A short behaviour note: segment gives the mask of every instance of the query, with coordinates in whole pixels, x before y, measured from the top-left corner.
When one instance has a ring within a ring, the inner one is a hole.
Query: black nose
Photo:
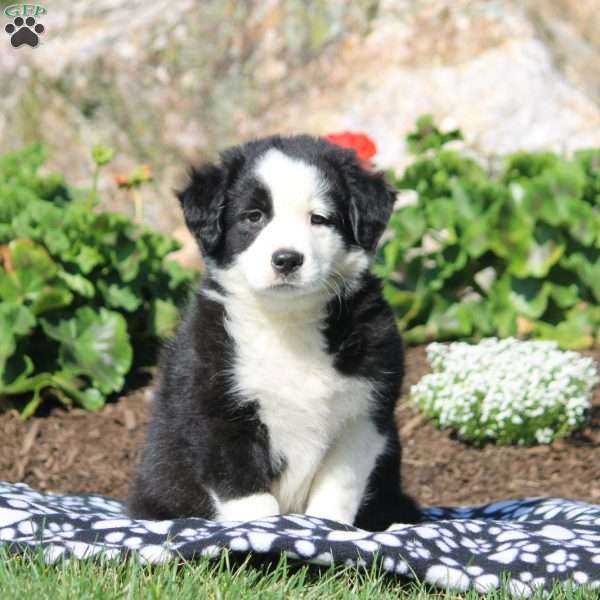
[[[291,250],[282,249],[273,253],[272,258],[272,265],[275,270],[280,273],[286,275],[292,272],[298,268],[303,264],[304,257],[301,253]]]

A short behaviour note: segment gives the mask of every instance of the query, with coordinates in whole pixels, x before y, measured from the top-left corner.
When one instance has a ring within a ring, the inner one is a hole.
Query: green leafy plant
[[[69,406],[74,402],[90,410],[102,408],[107,396],[122,390],[127,376],[154,362],[158,339],[173,333],[180,307],[186,300],[195,274],[164,258],[180,246],[174,239],[132,222],[124,215],[96,210],[98,170],[112,159],[112,150],[95,146],[93,153],[96,169],[92,192],[80,191],[67,187],[60,175],[39,175],[38,170],[46,158],[42,146],[30,146],[20,151],[0,156],[0,399],[4,405],[16,405],[25,417],[31,415],[47,395],[51,394]]]
[[[562,347],[577,349],[591,346],[597,340],[600,323],[600,188],[600,149],[577,152],[573,158],[565,158],[549,152],[520,152],[508,157],[499,173],[492,174],[466,153],[448,147],[447,143],[461,138],[460,132],[441,133],[429,117],[420,120],[416,132],[408,136],[409,145],[417,154],[416,159],[400,177],[392,176],[397,187],[401,190],[399,206],[391,217],[389,233],[380,248],[375,270],[383,278],[385,295],[392,306],[409,343],[489,336],[515,336],[557,340]]]
[[[423,115],[416,120],[416,130],[407,135],[407,145],[410,151],[417,154],[423,153],[429,150],[437,150],[449,142],[463,140],[462,133],[458,129],[442,132],[436,125],[431,115]]]
[[[520,341],[513,338],[502,340],[487,338],[476,344],[457,342],[450,344],[432,343],[427,348],[427,355],[434,372],[424,376],[411,390],[411,396],[418,409],[433,420],[441,428],[452,428],[462,439],[478,443],[492,440],[502,444],[525,444],[548,443],[570,434],[584,424],[590,408],[592,390],[599,380],[597,368],[593,360],[571,351],[560,351],[556,342]]]
[[[93,207],[96,201],[97,197],[98,179],[102,168],[110,163],[114,156],[114,150],[106,146],[99,144],[92,146],[92,156],[95,166],[93,177],[92,189],[90,190],[89,199],[89,208]]]

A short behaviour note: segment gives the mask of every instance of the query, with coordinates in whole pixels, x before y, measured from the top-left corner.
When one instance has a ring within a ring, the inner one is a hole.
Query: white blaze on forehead
[[[277,149],[271,148],[258,161],[255,168],[256,177],[264,184],[269,191],[273,202],[273,211],[275,216],[286,214],[298,214],[317,209],[327,212],[328,208],[323,199],[323,195],[327,188],[327,183],[319,169],[315,166],[289,156]]]

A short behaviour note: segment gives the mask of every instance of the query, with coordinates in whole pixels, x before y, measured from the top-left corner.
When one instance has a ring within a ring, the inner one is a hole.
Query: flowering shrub
[[[561,351],[556,343],[539,341],[524,342],[511,338],[500,340],[489,337],[476,345],[460,342],[449,344],[432,343],[427,348],[427,355],[434,372],[425,376],[411,388],[412,399],[420,411],[433,419],[440,428],[454,428],[462,439],[477,442],[494,440],[502,444],[543,444],[568,435],[584,423],[589,409],[592,389],[599,380],[596,366],[593,360],[571,351]]]
[[[353,149],[359,160],[370,166],[370,159],[376,154],[377,150],[375,143],[369,136],[363,133],[346,131],[346,132],[325,135],[325,139],[334,144],[343,148]]]

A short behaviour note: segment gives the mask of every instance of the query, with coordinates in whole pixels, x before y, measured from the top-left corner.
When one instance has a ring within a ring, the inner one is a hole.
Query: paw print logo
[[[19,16],[17,16],[12,23],[7,24],[5,28],[6,33],[10,35],[10,39],[12,46],[16,48],[24,44],[26,44],[32,47],[36,47],[39,42],[39,35],[43,34],[45,30],[44,26],[40,23],[36,23],[35,18],[30,16],[25,19]]]
[[[406,541],[405,548],[408,553],[412,558],[419,559],[429,559],[431,555],[430,551],[418,540],[415,537]]]
[[[580,557],[574,553],[567,553],[564,549],[560,549],[549,555],[545,556],[545,559],[547,563],[546,569],[548,573],[564,573],[568,569],[572,569],[577,566]]]
[[[468,549],[474,554],[486,554],[490,552],[493,548],[492,543],[487,540],[483,538],[469,538],[465,537],[461,538],[460,543],[462,546]]]

